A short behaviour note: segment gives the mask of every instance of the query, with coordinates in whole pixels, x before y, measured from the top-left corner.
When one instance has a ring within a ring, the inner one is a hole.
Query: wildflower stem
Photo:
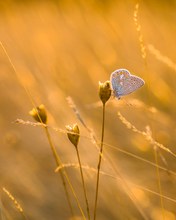
[[[88,201],[86,190],[84,178],[83,173],[81,162],[79,153],[78,148],[77,146],[76,149],[78,159],[79,165],[81,176],[83,188],[85,198],[87,210],[88,219],[90,220],[90,213]]]
[[[68,202],[72,215],[73,216],[74,216],[73,211],[73,210],[70,200],[68,192],[66,185],[65,179],[66,179],[69,186],[73,194],[73,196],[74,196],[79,209],[82,215],[84,220],[86,220],[84,213],[80,205],[79,201],[75,192],[71,183],[67,174],[65,170],[64,169],[60,172],[59,172],[65,189],[66,195]],[[53,144],[51,139],[50,134],[47,127],[43,127],[45,128],[45,130],[49,143],[50,146],[53,154],[53,156],[55,159],[56,165],[58,166],[62,166],[62,162],[58,154],[57,153],[55,148]]]
[[[94,212],[94,220],[96,220],[97,206],[98,197],[99,185],[100,173],[100,169],[102,157],[103,147],[104,133],[105,117],[105,103],[103,103],[103,112],[102,127],[101,142],[99,157],[99,159],[97,169],[97,174],[96,189],[95,201]]]

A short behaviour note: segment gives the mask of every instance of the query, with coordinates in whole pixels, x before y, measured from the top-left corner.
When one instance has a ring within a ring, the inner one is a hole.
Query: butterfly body
[[[144,80],[137,76],[131,74],[128,70],[124,69],[120,69],[116,70],[111,74],[110,81],[113,92],[115,97],[117,97],[119,100],[121,96],[127,95],[135,91],[139,88],[145,84]]]

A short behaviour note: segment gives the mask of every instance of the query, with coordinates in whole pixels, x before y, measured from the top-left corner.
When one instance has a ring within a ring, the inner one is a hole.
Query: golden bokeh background
[[[134,14],[137,1],[78,0],[38,1],[8,1],[0,2],[0,39],[2,43],[0,50],[0,101],[1,105],[0,124],[1,147],[0,160],[0,186],[6,188],[22,206],[27,219],[57,220],[72,219],[59,174],[54,172],[56,166],[45,134],[42,128],[12,123],[18,118],[25,120],[34,121],[28,113],[33,107],[32,101],[37,105],[44,104],[48,113],[48,125],[65,130],[65,125],[78,123],[81,134],[79,147],[82,163],[97,169],[98,151],[90,139],[90,134],[80,122],[66,100],[68,96],[72,97],[82,118],[99,140],[101,136],[102,110],[98,95],[98,82],[109,80],[111,72],[119,68],[125,68],[144,79],[146,83],[141,89],[119,100],[111,98],[106,107],[105,140],[106,145],[104,149],[108,154],[117,172],[114,171],[107,158],[102,163],[102,170],[108,174],[117,177],[121,176],[123,181],[104,175],[100,175],[100,184],[97,214],[97,220],[115,219],[122,220],[150,219],[155,220],[163,219],[168,220],[176,220],[176,205],[175,174],[170,172],[159,169],[162,194],[168,197],[163,199],[162,209],[159,188],[159,180],[155,166],[118,150],[120,149],[156,164],[156,160],[154,146],[144,136],[129,129],[119,120],[118,111],[140,131],[145,131],[149,125],[154,140],[160,143],[172,152],[176,153],[176,100],[175,96],[176,86],[176,55],[175,51],[176,21],[176,1],[140,1],[137,17],[138,30],[135,25]],[[75,149],[68,140],[66,134],[50,129],[51,136],[63,163],[77,163],[77,159]],[[13,203],[1,189],[1,201],[0,205],[1,219],[24,219],[15,208]],[[91,218],[93,215],[96,174],[90,169],[84,171],[90,206]],[[80,178],[79,170],[71,167],[66,169],[80,201],[84,211],[86,211]],[[165,150],[159,149],[157,152],[158,164],[174,172],[176,158]],[[130,199],[123,186],[126,181],[137,185],[129,185],[130,190],[136,197],[138,208],[134,205],[134,198]],[[77,218],[83,219],[70,191],[71,200]],[[146,59],[142,58],[141,45],[146,51]],[[152,189],[153,193],[140,188]],[[138,209],[145,213],[145,218],[141,214]]]

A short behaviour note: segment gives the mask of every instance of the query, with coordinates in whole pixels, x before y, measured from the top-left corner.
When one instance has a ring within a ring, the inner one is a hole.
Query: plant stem
[[[20,212],[22,216],[24,219],[25,220],[27,220],[27,218],[24,213],[25,212]]]
[[[97,174],[96,189],[95,201],[94,212],[94,220],[96,220],[97,206],[98,197],[99,185],[100,173],[100,169],[102,157],[103,147],[104,133],[105,117],[105,103],[103,103],[103,112],[102,127],[101,142],[99,157],[99,159],[97,169]]]
[[[66,179],[69,186],[73,194],[73,196],[74,196],[79,209],[82,215],[84,220],[86,220],[84,213],[80,205],[79,201],[75,192],[71,183],[67,174],[65,170],[64,169],[60,172],[59,172],[65,189],[66,195],[70,209],[71,210],[72,216],[74,216],[72,207],[69,196],[68,191],[66,185],[65,179]],[[62,162],[58,154],[57,153],[55,148],[53,144],[47,127],[45,127],[45,130],[49,143],[50,146],[53,154],[53,156],[55,159],[56,165],[58,166],[62,166]]]
[[[158,147],[154,146],[154,151],[156,166],[157,164],[156,170],[158,182],[158,187],[160,196],[160,200],[162,211],[162,219],[164,220],[165,219],[164,204],[163,199],[162,195],[163,197],[161,185],[161,181],[158,165],[158,155],[157,148]]]
[[[71,212],[71,213],[74,218],[73,209],[70,200],[68,192],[65,181],[66,179],[73,194],[77,203],[78,207],[79,208],[82,215],[84,220],[86,220],[85,216],[79,202],[75,192],[71,183],[65,170],[64,170],[60,172],[61,178],[65,189],[66,195]],[[49,143],[50,146],[54,157],[56,162],[57,166],[61,166],[62,164],[62,163],[59,157],[53,144],[47,127],[44,127]],[[20,82],[21,82],[20,78],[14,65],[12,62],[12,61],[6,50],[1,41],[0,40],[0,45],[2,48],[10,63],[19,81]],[[35,108],[35,105],[31,96],[26,87],[23,83],[21,83],[26,92],[32,103]],[[43,123],[39,115],[38,115],[40,119],[40,122]],[[64,176],[66,178],[64,180]]]
[[[88,201],[86,190],[84,178],[83,173],[81,162],[79,153],[78,148],[77,146],[76,149],[78,159],[79,165],[81,176],[83,187],[84,194],[86,203],[87,211],[88,219],[90,220],[90,213]]]

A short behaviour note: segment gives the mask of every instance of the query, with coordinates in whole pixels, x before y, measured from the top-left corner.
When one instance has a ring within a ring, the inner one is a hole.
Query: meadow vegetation
[[[0,120],[1,124],[0,183],[1,190],[0,197],[0,220],[16,219],[21,220],[33,220],[37,219],[48,220],[77,220],[81,219],[94,220],[141,220],[176,220],[176,193],[175,189],[176,177],[176,134],[176,55],[175,51],[176,19],[176,1],[109,1],[86,1],[82,0],[74,1],[69,0],[59,1],[16,1],[1,1],[0,8],[0,103],[1,109]],[[144,79],[146,84],[135,92],[118,100],[112,97],[108,85],[111,73],[118,68],[126,68],[132,73]]]

